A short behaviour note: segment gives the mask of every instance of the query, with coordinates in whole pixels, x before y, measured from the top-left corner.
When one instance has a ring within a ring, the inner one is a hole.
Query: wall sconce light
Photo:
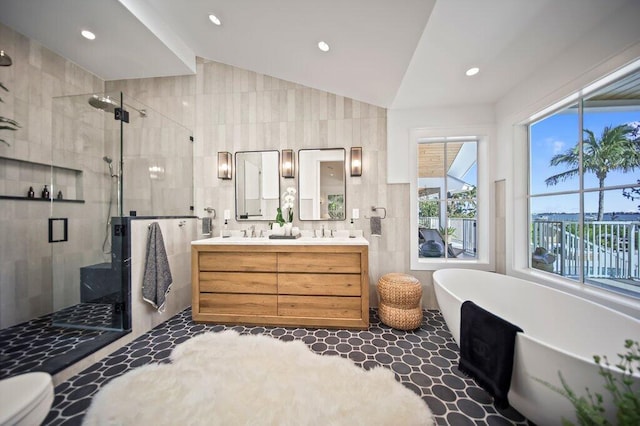
[[[230,152],[218,152],[218,178],[226,180],[232,179],[232,165],[231,167],[232,156]]]
[[[294,154],[293,150],[289,149],[283,149],[282,152],[282,161],[281,170],[283,178],[295,178],[295,169]]]
[[[351,175],[352,177],[357,176],[362,176],[362,147],[352,147],[350,152],[351,162],[350,160]]]

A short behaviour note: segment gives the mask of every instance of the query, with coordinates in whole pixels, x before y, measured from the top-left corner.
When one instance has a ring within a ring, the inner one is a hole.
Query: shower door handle
[[[62,242],[68,241],[68,218],[48,218],[48,237],[49,243]]]

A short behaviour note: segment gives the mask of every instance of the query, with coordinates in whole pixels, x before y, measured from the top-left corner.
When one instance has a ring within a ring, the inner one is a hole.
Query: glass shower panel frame
[[[131,320],[131,289],[129,273],[129,242],[127,214],[141,216],[193,216],[193,137],[190,129],[121,92],[112,92],[58,97],[53,99],[51,169],[49,185],[51,195],[49,220],[52,231],[51,250],[53,325],[94,330],[120,331],[129,329]]]
[[[119,182],[118,164],[121,160],[121,122],[114,117],[122,95],[118,92],[66,96],[53,98],[53,114],[52,118],[53,136],[51,156],[49,238],[51,252],[53,325],[66,327],[95,330],[123,330],[129,327],[125,311],[125,292],[122,275],[113,260],[117,257],[111,250],[113,230],[112,217],[119,215],[116,206],[121,205],[118,188]]]
[[[125,95],[124,102],[129,122],[122,127],[123,137],[122,189],[123,193],[123,214],[134,216],[193,216],[194,193],[193,184],[193,143],[192,131],[175,120],[136,100]]]

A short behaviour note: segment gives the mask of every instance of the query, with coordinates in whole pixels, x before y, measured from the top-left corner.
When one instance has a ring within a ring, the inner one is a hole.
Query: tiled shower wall
[[[122,93],[125,109],[129,114],[129,122],[123,123],[123,172],[119,173],[119,164],[114,164],[115,170],[124,178],[123,199],[123,214],[128,215],[134,210],[138,216],[183,216],[192,214],[190,208],[193,204],[193,145],[189,138],[193,135],[192,130],[167,117],[156,110],[140,102],[129,94]],[[120,127],[106,131],[107,140],[120,140]],[[114,159],[118,159],[119,149],[111,155]],[[120,92],[112,92],[115,96],[120,97]],[[111,123],[118,123],[111,118]]]
[[[22,160],[28,162],[48,164],[52,163],[52,145],[53,97],[82,93],[104,91],[104,82],[73,63],[46,49],[39,44],[0,24],[0,37],[2,48],[13,58],[13,66],[0,67],[0,80],[11,92],[1,92],[4,103],[0,103],[0,115],[15,119],[22,127],[16,132],[2,131],[2,138],[10,142],[10,147],[0,142],[0,157]],[[17,201],[2,199],[0,203],[0,329],[52,311],[53,296],[51,274],[52,247],[54,255],[62,250],[80,259],[87,248],[101,245],[100,235],[74,232],[70,229],[70,243],[65,248],[55,247],[48,243],[47,223],[50,212],[50,203],[38,201]],[[49,176],[43,173],[38,182],[31,182],[35,174],[29,176],[23,175],[12,167],[1,167],[0,172],[0,190],[3,195],[26,195],[29,182],[36,184],[34,192],[39,195]],[[60,166],[83,170],[84,197],[96,192],[91,187],[98,165],[79,158],[72,159],[56,150]],[[94,147],[90,123],[83,123],[77,130],[77,139],[69,141],[79,147],[80,151]],[[60,214],[76,220],[86,216],[87,205],[61,204],[55,207],[63,206]]]
[[[106,92],[104,81],[7,27],[0,25],[2,48],[13,58],[13,66],[0,67],[0,80],[10,91],[1,93],[0,115],[18,120],[22,127],[16,132],[2,131],[2,138],[10,142],[10,147],[0,142],[0,195],[25,196],[32,185],[37,198],[48,183],[53,196],[62,188],[64,199],[84,199],[84,203],[53,203],[53,210],[48,202],[0,199],[0,328],[8,327],[80,301],[80,267],[110,261],[110,255],[101,251],[106,229],[108,197],[116,198],[115,179],[109,176],[107,164],[101,159],[105,154],[117,160],[120,134],[119,126],[112,116],[89,106],[86,94]],[[137,210],[138,214],[189,215],[192,203],[192,143],[188,140],[191,130],[178,125],[152,111],[143,119],[135,110],[145,108],[130,97],[125,100],[130,110],[131,123],[125,125],[126,153],[129,158],[126,182],[136,182],[125,188],[125,212]],[[48,217],[69,217],[69,242],[48,244]],[[161,166],[164,173],[153,181],[149,172],[150,166]],[[57,166],[52,189],[48,163]],[[180,139],[183,147],[178,151],[172,149],[174,139]],[[151,92],[163,96],[163,91],[151,84]],[[63,267],[52,268],[52,262],[63,263]],[[190,122],[180,117],[174,121],[186,123]],[[116,214],[116,201],[110,213]]]
[[[375,284],[381,275],[388,272],[405,272],[414,274],[422,281],[424,289],[424,306],[430,308],[436,307],[435,297],[431,288],[431,274],[409,271],[409,184],[386,184],[387,129],[385,109],[333,94],[239,68],[210,61],[198,60],[196,75],[147,79],[139,79],[105,83],[108,91],[120,90],[195,130],[195,215],[204,216],[204,207],[214,207],[218,213],[214,225],[214,234],[218,233],[222,225],[223,210],[228,209],[235,218],[234,180],[224,181],[217,178],[217,151],[231,152],[270,149],[292,149],[296,151],[303,148],[345,148],[348,156],[350,146],[363,146],[363,177],[347,177],[347,217],[354,207],[360,209],[360,219],[356,221],[356,227],[364,230],[365,237],[370,241],[369,256],[371,295],[371,304],[376,305]],[[368,220],[371,205],[387,208],[387,217],[382,222],[382,237],[371,237]],[[301,222],[296,219],[296,224],[304,229],[320,228],[323,223],[328,228],[346,229],[349,222]],[[254,224],[259,229],[267,228],[267,222],[237,222],[231,219],[230,228],[241,228]],[[297,179],[281,179],[281,193],[288,186],[297,186]]]

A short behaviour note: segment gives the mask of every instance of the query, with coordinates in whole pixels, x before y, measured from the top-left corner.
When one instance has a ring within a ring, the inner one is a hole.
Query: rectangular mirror
[[[273,220],[280,205],[279,151],[248,151],[235,153],[235,176],[236,220]]]
[[[345,149],[338,149],[303,149],[298,151],[298,190],[299,204],[298,208],[300,220],[346,220],[346,186]]]

